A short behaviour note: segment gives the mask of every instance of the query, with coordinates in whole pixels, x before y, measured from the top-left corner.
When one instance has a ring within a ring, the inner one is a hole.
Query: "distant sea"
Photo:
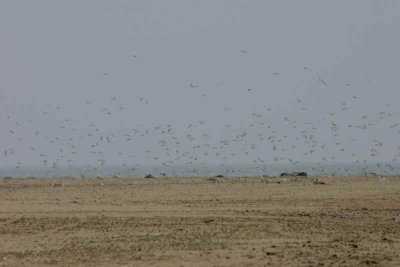
[[[217,165],[207,164],[191,165],[157,166],[103,166],[94,168],[92,167],[66,167],[46,168],[34,167],[0,168],[0,178],[7,177],[35,177],[46,178],[69,177],[81,178],[98,177],[142,177],[148,174],[151,174],[156,177],[163,176],[177,176],[181,177],[188,176],[213,176],[217,175],[232,176],[277,176],[283,172],[298,172],[303,171],[312,176],[325,175],[334,175],[338,176],[345,175],[364,175],[370,173],[375,173],[381,175],[400,175],[400,164],[386,163],[362,164],[337,163],[332,164],[308,163],[309,164],[287,165],[281,164],[259,165],[253,165],[239,164],[231,165],[225,164]]]

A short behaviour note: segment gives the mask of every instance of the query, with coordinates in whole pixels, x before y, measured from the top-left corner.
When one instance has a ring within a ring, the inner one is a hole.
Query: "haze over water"
[[[3,1],[0,5],[0,81],[0,176],[141,176],[147,173],[173,175],[276,175],[283,171],[306,171],[312,174],[361,174],[371,172],[386,174],[399,174],[400,146],[400,121],[398,100],[400,96],[400,52],[400,9],[397,1],[301,1],[129,1],[72,1],[64,2],[42,1],[29,2]]]

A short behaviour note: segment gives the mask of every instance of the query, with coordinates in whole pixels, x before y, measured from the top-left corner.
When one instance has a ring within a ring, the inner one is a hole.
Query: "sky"
[[[107,1],[103,0],[73,1],[6,1],[0,2],[0,167],[44,166],[50,168],[61,166],[113,166],[199,164],[256,164],[279,163],[296,164],[309,162],[394,163],[400,158],[400,107],[398,103],[400,96],[400,0],[310,1],[229,1],[225,0],[183,1]]]

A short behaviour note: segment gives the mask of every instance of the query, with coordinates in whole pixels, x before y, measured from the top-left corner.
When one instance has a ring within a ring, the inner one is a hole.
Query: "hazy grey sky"
[[[0,152],[0,166],[33,165],[142,164],[243,163],[346,161],[376,162],[400,160],[399,136],[400,62],[400,1],[366,0],[344,1],[210,1],[12,1],[0,1]]]

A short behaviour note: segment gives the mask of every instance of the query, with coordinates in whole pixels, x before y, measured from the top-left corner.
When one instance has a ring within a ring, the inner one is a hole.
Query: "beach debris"
[[[283,176],[301,176],[305,177],[309,175],[305,172],[284,172],[280,174],[281,178]]]
[[[207,224],[215,221],[214,219],[207,219],[203,220],[203,222]]]
[[[210,177],[205,179],[208,181],[221,183],[225,182],[225,180],[222,175],[222,177],[213,176],[215,177]]]
[[[149,179],[151,178],[155,178],[152,174],[148,174],[143,177]]]
[[[318,179],[316,180],[315,181],[314,179],[313,184],[320,185],[326,185],[326,182],[322,181]]]

